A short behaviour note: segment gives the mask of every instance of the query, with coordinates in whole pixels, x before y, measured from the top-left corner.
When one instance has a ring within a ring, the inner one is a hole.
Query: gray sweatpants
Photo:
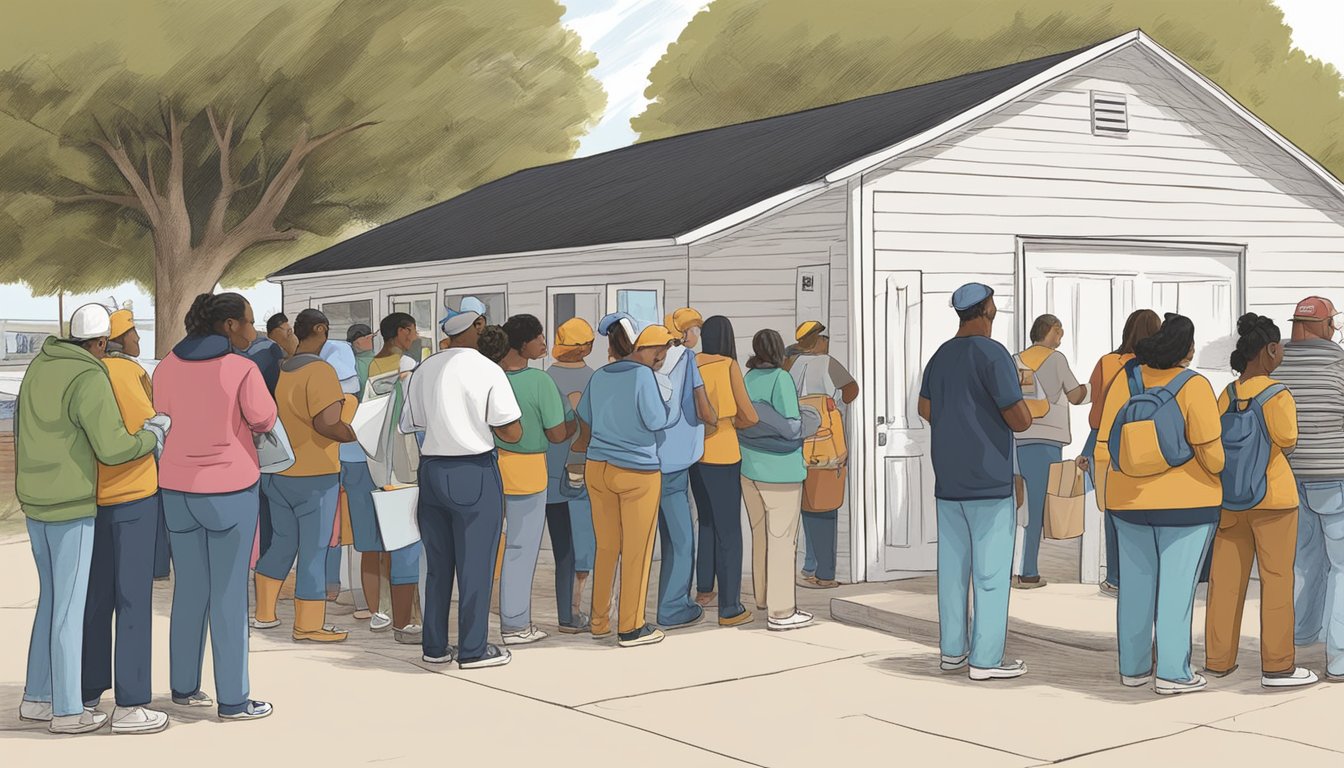
[[[505,633],[526,631],[531,625],[531,601],[532,587],[546,518],[545,514],[547,493],[543,491],[532,495],[505,495],[505,548],[500,580],[500,606],[501,630]]]

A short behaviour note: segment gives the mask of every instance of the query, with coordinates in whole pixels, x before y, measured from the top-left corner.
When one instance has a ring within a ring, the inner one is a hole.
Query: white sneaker
[[[166,713],[148,709],[144,707],[132,707],[128,708],[118,707],[113,711],[111,730],[113,734],[150,734],[160,732],[167,727],[169,719]]]
[[[947,672],[952,672],[961,670],[967,668],[969,656],[965,655],[959,657],[955,657],[943,655],[940,661],[940,670]]]
[[[767,629],[773,631],[787,631],[806,627],[812,624],[814,618],[812,614],[800,610],[797,610],[789,617],[782,619],[769,618],[767,624]]]
[[[1190,681],[1180,682],[1157,679],[1155,687],[1156,693],[1160,695],[1173,695],[1199,691],[1205,689],[1207,685],[1207,679],[1197,672]]]
[[[1145,687],[1152,681],[1153,677],[1151,674],[1140,676],[1129,676],[1121,675],[1122,684],[1128,687],[1135,688]]]
[[[449,646],[445,655],[441,657],[432,657],[428,655],[422,655],[422,660],[427,663],[432,664],[444,664],[453,662],[456,658],[456,648]]]
[[[1289,673],[1267,674],[1262,675],[1262,687],[1269,688],[1287,688],[1308,686],[1316,683],[1320,680],[1317,675],[1309,670],[1301,667],[1297,667]]]
[[[535,625],[518,632],[511,632],[502,634],[504,645],[524,645],[538,642],[548,637],[548,633],[538,629]]]
[[[1020,660],[1001,663],[998,667],[986,669],[970,667],[969,675],[971,680],[980,681],[1011,679],[1017,678],[1026,674],[1027,668],[1024,662]]]
[[[380,612],[374,612],[370,619],[370,630],[374,632],[382,632],[392,628],[392,621],[391,617],[384,613]]]
[[[464,662],[459,659],[459,669],[465,670],[497,667],[507,665],[511,659],[511,651],[492,645],[487,645],[486,654],[480,658],[469,662]]]
[[[249,624],[250,628],[264,630],[279,627],[281,623],[279,619],[268,621],[262,621],[252,616],[249,620]]]
[[[30,701],[25,699],[21,703],[19,710],[19,717],[21,721],[36,722],[50,722],[53,717],[53,706],[51,702],[38,702]]]
[[[86,709],[79,715],[53,717],[49,729],[52,733],[61,734],[81,734],[95,731],[103,727],[109,719],[106,713]]]
[[[416,645],[422,644],[423,630],[421,625],[417,624],[410,624],[401,628],[394,628],[394,641],[401,644]]]

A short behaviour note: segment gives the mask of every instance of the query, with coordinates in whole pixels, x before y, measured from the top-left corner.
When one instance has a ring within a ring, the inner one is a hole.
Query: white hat
[[[86,341],[110,336],[111,326],[111,315],[105,306],[95,303],[80,306],[71,316],[69,334],[71,339]]]
[[[450,309],[447,316],[441,324],[441,330],[449,337],[457,336],[467,330],[482,316],[477,313],[470,311],[454,312]]]

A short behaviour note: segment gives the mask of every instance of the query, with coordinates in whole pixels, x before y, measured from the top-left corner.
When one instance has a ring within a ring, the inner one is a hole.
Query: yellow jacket
[[[135,360],[117,355],[110,355],[104,360],[121,417],[129,433],[134,434],[142,428],[143,423],[154,415],[151,380],[143,368]],[[99,465],[96,497],[98,506],[107,506],[126,503],[150,497],[158,491],[157,467],[152,453],[139,459],[117,466]]]

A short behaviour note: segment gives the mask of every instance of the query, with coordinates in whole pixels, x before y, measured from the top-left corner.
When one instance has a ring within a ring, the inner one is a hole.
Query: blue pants
[[[1192,679],[1191,658],[1193,608],[1198,577],[1216,531],[1217,523],[1186,526],[1154,526],[1132,523],[1116,517],[1120,562],[1126,578],[1118,594],[1117,617],[1117,636],[1120,674],[1130,677],[1143,677],[1152,673],[1154,638],[1157,651],[1157,678],[1173,682],[1185,682]]]
[[[81,715],[83,711],[81,692],[81,671],[84,617],[95,532],[95,519],[90,517],[62,523],[43,523],[29,518],[26,523],[39,580],[39,596],[29,647],[24,700],[52,704],[54,717]]]
[[[260,483],[270,502],[273,531],[271,547],[257,562],[256,572],[278,581],[284,581],[293,567],[296,571],[295,599],[321,602],[326,599],[326,575],[328,548],[337,509],[339,475],[333,474],[311,477],[288,477],[280,475],[264,475]]]
[[[172,540],[176,575],[170,627],[170,683],[173,694],[184,698],[200,691],[207,625],[211,644],[218,710],[222,714],[235,714],[246,709],[250,692],[248,672],[248,567],[257,524],[259,501],[257,484],[239,492],[214,495],[161,491],[167,524]]]
[[[170,539],[162,506],[161,500],[156,496],[158,503],[156,544],[155,542],[153,578],[158,579],[167,578],[170,574],[170,565],[171,555]]]
[[[113,622],[115,613],[115,700],[118,707],[146,706],[151,700],[153,570],[161,507],[158,493],[148,498],[111,506],[100,506],[95,519],[94,540],[84,621],[82,683],[84,703],[96,705],[106,691],[113,687]]]
[[[1295,567],[1295,641],[1297,645],[1309,645],[1322,641],[1326,642],[1327,670],[1331,675],[1344,676],[1344,481],[1328,479],[1299,481],[1300,508]]]
[[[690,596],[691,584],[695,566],[695,534],[690,504],[689,469],[662,474],[661,494],[658,521],[661,550],[657,619],[659,625],[672,626],[696,620],[704,611]]]
[[[269,501],[265,493],[258,493],[259,505],[258,532],[257,536],[258,544],[258,556],[264,556],[269,549],[273,534]]]
[[[1010,499],[959,501],[937,499],[938,545],[938,596],[941,654],[955,659],[969,655],[970,666],[980,669],[997,668],[1003,661],[1016,524],[1015,500]],[[968,593],[973,592],[973,618],[968,622]]]
[[[340,484],[346,493],[355,550],[361,553],[386,551],[379,528],[372,495],[376,488],[367,463],[362,462],[342,462]],[[395,586],[418,583],[422,545],[417,542],[390,553],[390,583]],[[332,583],[329,561],[328,582]]]
[[[596,551],[596,539],[593,524],[591,503],[585,487],[582,495],[566,501],[569,511],[575,562],[575,571],[581,573],[589,573],[593,570]]]
[[[1024,534],[1023,554],[1020,574],[1025,577],[1039,577],[1038,562],[1043,530],[1044,512],[1050,465],[1062,461],[1062,446],[1052,443],[1018,444],[1016,450],[1019,467],[1026,486],[1028,502],[1028,522]]]
[[[501,631],[505,633],[522,632],[532,626],[531,603],[534,577],[547,518],[545,490],[533,494],[505,496],[505,544],[499,584],[499,607]]]
[[[338,545],[334,547],[328,547],[324,561],[325,569],[325,580],[327,589],[331,591],[339,591],[341,582],[340,573],[340,568],[342,561],[342,546]],[[328,530],[328,536],[332,533]]]
[[[571,513],[567,502],[547,503],[545,512],[555,565],[555,592],[559,625],[566,627],[576,627],[573,612],[574,585],[576,572],[575,563],[575,549],[573,541]]]
[[[705,593],[713,592],[716,578],[718,583],[719,618],[734,618],[746,610],[741,601],[741,583],[743,564],[741,463],[729,465],[697,464],[691,468],[691,483],[699,518],[698,591]]]
[[[805,560],[804,571],[814,574],[817,579],[827,581],[834,581],[836,573],[836,555],[838,520],[838,510],[819,513],[802,512],[802,523],[805,536]]]
[[[436,658],[446,656],[449,645],[448,624],[455,578],[459,596],[459,660],[470,662],[483,658],[487,651],[490,606],[496,557],[504,519],[504,493],[495,452],[475,456],[455,457],[422,456],[419,473],[420,489],[417,516],[422,539],[426,569],[422,644],[425,655]]]

